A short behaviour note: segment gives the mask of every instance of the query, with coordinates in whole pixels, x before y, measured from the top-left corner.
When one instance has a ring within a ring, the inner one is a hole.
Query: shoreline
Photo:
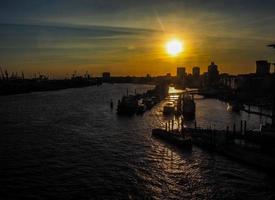
[[[33,79],[18,80],[0,81],[0,96],[8,96],[12,95],[25,94],[35,92],[39,92],[54,91],[73,88],[80,88],[92,86],[99,86],[103,84],[103,83],[112,84],[137,84],[156,85],[156,83],[152,82],[136,82],[132,81],[128,82],[121,81],[103,82],[101,78],[94,78],[92,79],[84,79],[70,80],[72,79],[64,80],[31,80]]]
[[[1,81],[0,84],[0,96],[7,96],[11,95],[24,94],[28,93],[37,92],[52,91],[65,89],[72,88],[78,88],[96,85],[100,85],[103,84],[96,79],[94,80],[32,80],[26,79],[28,80],[23,80]]]

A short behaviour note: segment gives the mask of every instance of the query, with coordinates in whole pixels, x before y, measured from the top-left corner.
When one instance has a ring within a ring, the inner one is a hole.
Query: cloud
[[[2,0],[0,10],[0,58],[2,63],[13,64],[26,64],[34,62],[38,64],[75,63],[98,63],[102,64],[111,63],[123,63],[132,62],[132,66],[137,60],[141,63],[144,59],[144,64],[150,59],[161,59],[159,53],[165,34],[175,34],[187,40],[190,49],[194,49],[194,53],[187,56],[195,60],[206,59],[206,55],[217,54],[218,59],[238,63],[241,59],[244,64],[248,59],[253,60],[256,54],[265,59],[266,51],[262,49],[266,44],[274,41],[275,28],[272,24],[275,18],[274,11],[274,0],[208,0],[116,0],[57,0]],[[247,47],[251,50],[246,51]]]
[[[3,21],[14,21],[18,20],[25,21],[38,19],[44,21],[56,21],[60,20],[64,21],[68,20],[83,21],[88,24],[87,19],[92,22],[108,23],[108,21],[119,20],[127,20],[131,18],[154,16],[154,10],[156,10],[163,15],[176,13],[181,14],[188,13],[188,15],[200,15],[201,12],[215,13],[230,16],[234,18],[245,15],[250,14],[254,16],[261,15],[271,15],[274,11],[274,0],[267,0],[263,1],[257,0],[211,0],[207,1],[203,0],[124,0],[43,0],[2,0],[0,10],[0,19]]]
[[[157,31],[149,29],[126,28],[101,26],[86,26],[57,24],[51,25],[23,24],[0,24],[0,41],[1,45],[0,50],[0,58],[2,62],[9,64],[14,64],[18,63],[22,64],[33,63],[41,64],[50,63],[83,63],[88,63],[95,62],[99,63],[114,62],[122,59],[129,49],[129,46],[135,47],[137,41],[145,39],[157,33]]]
[[[128,28],[113,27],[101,26],[90,26],[68,25],[47,25],[25,24],[0,24],[1,48],[10,48],[14,47],[16,48],[24,46],[29,47],[39,47],[40,44],[45,43],[52,43],[54,46],[54,43],[64,41],[64,42],[77,41],[79,42],[84,41],[89,41],[97,39],[100,40],[114,39],[120,37],[140,36],[144,36],[158,32],[155,30],[146,29]]]

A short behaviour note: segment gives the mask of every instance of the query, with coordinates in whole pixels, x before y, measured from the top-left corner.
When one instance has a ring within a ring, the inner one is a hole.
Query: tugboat
[[[166,115],[171,115],[175,113],[175,106],[173,102],[168,102],[164,105],[163,110],[163,114]]]
[[[134,115],[136,113],[138,106],[138,101],[136,97],[136,96],[131,95],[129,96],[124,96],[121,98],[123,99],[118,101],[117,112],[118,115]]]
[[[144,104],[144,99],[143,101],[142,99],[138,101],[138,106],[136,112],[137,115],[142,115],[145,111],[146,113],[147,108],[145,102]]]
[[[196,108],[196,104],[195,104],[193,96],[192,97],[189,93],[185,93],[184,95],[179,97],[179,111],[185,118],[190,119],[194,119],[195,115]]]
[[[147,96],[144,100],[143,98],[143,103],[146,105],[147,109],[151,109],[155,104],[152,98],[148,97]]]

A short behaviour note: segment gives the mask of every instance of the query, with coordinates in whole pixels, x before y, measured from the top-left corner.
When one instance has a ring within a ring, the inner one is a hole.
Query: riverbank
[[[9,95],[20,94],[34,92],[58,90],[70,88],[77,88],[90,86],[95,85],[99,85],[103,84],[101,80],[94,78],[96,79],[79,79],[73,80],[69,79],[61,80],[38,80],[32,79],[12,80],[6,81],[8,80],[1,80],[0,83],[0,96]]]

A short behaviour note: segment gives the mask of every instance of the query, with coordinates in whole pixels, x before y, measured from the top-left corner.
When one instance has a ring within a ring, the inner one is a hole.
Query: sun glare
[[[168,54],[172,56],[176,56],[177,55],[183,51],[183,46],[182,42],[176,39],[175,39],[168,41],[166,44],[166,50]]]

